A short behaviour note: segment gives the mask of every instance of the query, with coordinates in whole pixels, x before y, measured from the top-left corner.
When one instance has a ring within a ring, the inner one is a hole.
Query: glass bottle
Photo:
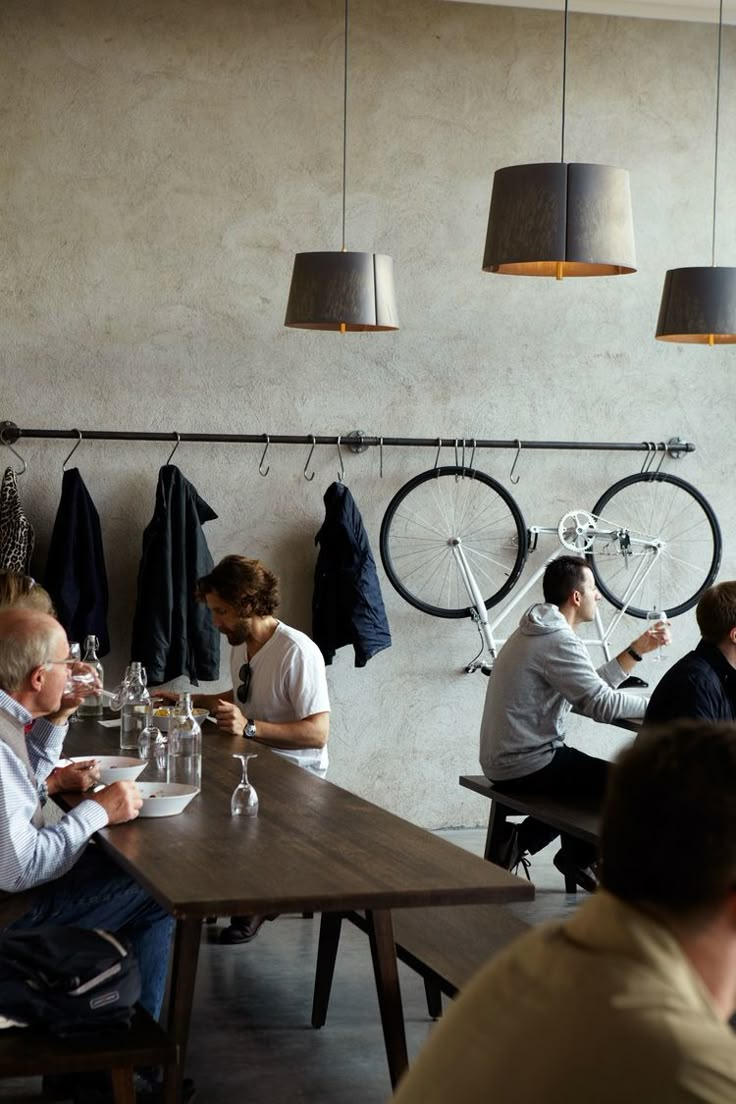
[[[177,705],[170,721],[168,744],[168,765],[167,778],[168,782],[193,786],[199,790],[201,786],[202,750],[201,728],[195,718],[192,709],[192,698],[190,693],[180,694]]]
[[[150,697],[144,683],[141,662],[133,662],[130,666],[130,673],[122,703],[121,718],[120,743],[121,750],[137,752],[139,736],[146,725]]]
[[[152,703],[149,703],[146,712],[146,724],[140,734],[138,744],[138,756],[147,762],[143,777],[144,781],[154,783],[163,783],[167,782],[168,759],[167,736],[156,726]]]
[[[101,687],[104,685],[104,669],[97,655],[97,650],[99,646],[98,637],[89,634],[85,639],[83,661],[97,673]],[[82,717],[101,717],[103,713],[103,698],[101,692],[87,696],[77,710],[78,714]]]

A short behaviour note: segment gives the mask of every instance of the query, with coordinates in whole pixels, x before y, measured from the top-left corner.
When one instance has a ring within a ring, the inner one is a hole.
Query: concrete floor
[[[350,924],[344,925],[327,1023],[319,1032],[309,1026],[319,921],[289,916],[265,925],[254,943],[240,947],[221,947],[214,942],[217,928],[206,928],[201,952],[187,1072],[197,1083],[197,1104],[268,1104],[285,1101],[295,1104],[379,1104],[391,1094],[367,938]],[[551,864],[555,845],[535,857],[532,876],[538,891],[536,900],[507,907],[531,923],[558,916],[576,907],[576,899],[565,896],[561,877]],[[410,1058],[422,1046],[433,1026],[427,1015],[422,982],[411,970],[399,965]],[[0,1102],[22,1104],[40,1099],[40,1079],[0,1082]],[[459,830],[440,833],[451,841],[481,855],[485,831]]]

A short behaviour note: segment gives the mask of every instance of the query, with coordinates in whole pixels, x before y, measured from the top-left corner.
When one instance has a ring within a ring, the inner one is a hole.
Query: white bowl
[[[173,710],[166,707],[159,707],[153,711],[152,724],[156,726],[161,732],[168,733],[173,715]],[[193,710],[193,715],[201,727],[209,714],[207,709],[198,707]]]
[[[94,759],[98,765],[100,773],[100,783],[108,785],[116,781],[135,780],[147,766],[146,761],[139,758],[120,756],[109,756],[90,755],[72,757],[70,761],[74,763],[86,762]]]
[[[162,817],[176,815],[182,812],[199,791],[197,787],[174,783],[138,783],[138,789],[143,799],[143,804],[139,812],[140,817]]]

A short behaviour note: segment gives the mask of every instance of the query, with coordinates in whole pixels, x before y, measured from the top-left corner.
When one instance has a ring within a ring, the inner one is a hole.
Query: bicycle
[[[670,619],[691,609],[716,577],[723,549],[719,524],[713,509],[698,489],[679,477],[645,467],[641,472],[619,479],[600,496],[590,512],[576,509],[564,513],[557,526],[527,526],[517,502],[504,486],[482,471],[462,465],[437,466],[414,477],[397,491],[385,512],[380,533],[380,555],[389,580],[405,601],[426,614],[443,618],[473,618],[482,638],[481,651],[464,669],[490,674],[500,644],[493,633],[544,573],[549,562],[568,552],[586,556],[600,593],[617,611],[605,627],[599,608],[594,622],[598,636],[586,639],[588,646],[601,646],[607,659],[611,659],[611,640],[624,614],[645,619],[652,610],[664,611]],[[514,594],[491,623],[486,612],[512,593],[529,555],[543,534],[556,534],[561,545]]]

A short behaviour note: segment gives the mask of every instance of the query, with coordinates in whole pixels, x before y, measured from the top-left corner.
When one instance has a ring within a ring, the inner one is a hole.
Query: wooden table
[[[231,754],[245,750],[243,739],[223,735],[205,725],[202,791],[179,817],[141,819],[102,831],[97,835],[104,850],[177,919],[168,1026],[180,1048],[180,1062],[167,1087],[167,1104],[176,1104],[178,1080],[184,1065],[203,917],[211,915],[260,914],[309,911],[338,912],[365,910],[391,1082],[395,1084],[408,1064],[391,915],[391,908],[511,901],[534,897],[531,884],[288,762],[259,744],[258,758],[249,762],[249,776],[259,795],[260,809],[257,818],[231,817],[230,796],[240,777],[240,765]],[[115,754],[119,733],[87,720],[71,726],[65,745],[65,754]]]

